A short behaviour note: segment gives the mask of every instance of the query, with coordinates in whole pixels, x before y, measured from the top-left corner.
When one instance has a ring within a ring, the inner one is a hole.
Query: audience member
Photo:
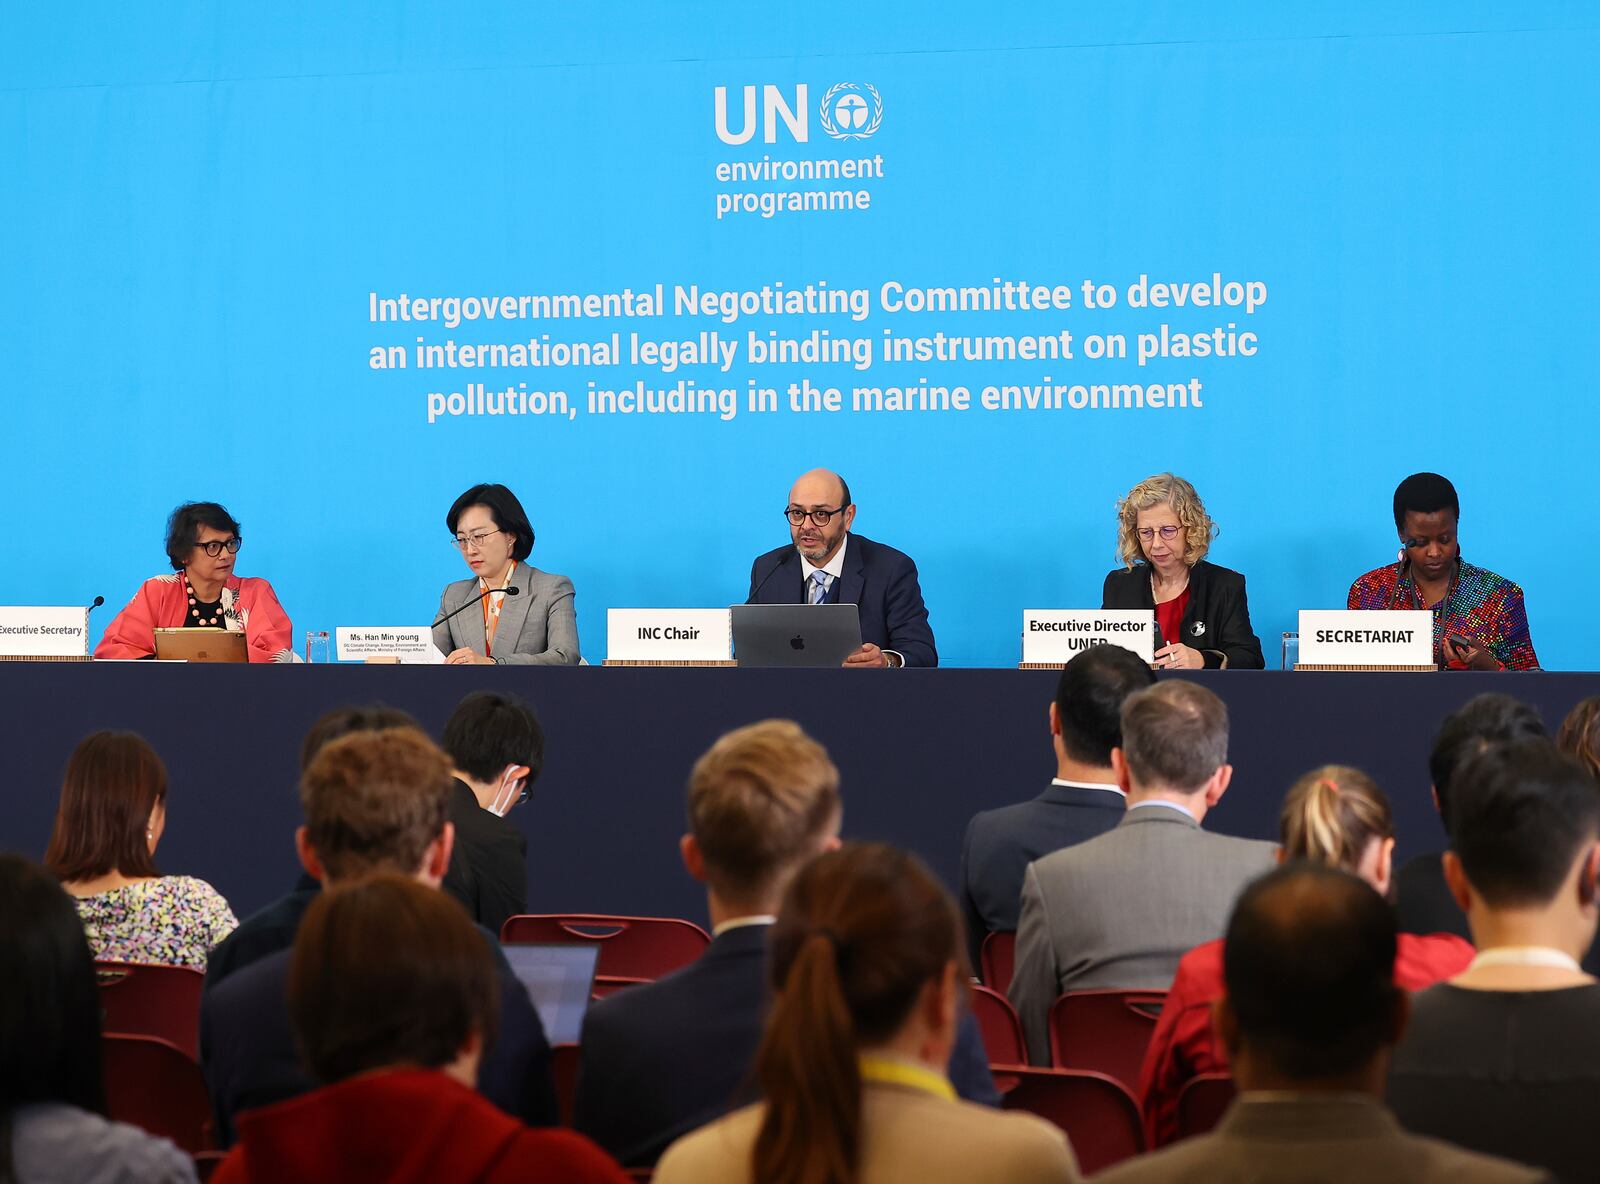
[[[168,1141],[107,1118],[102,1078],[100,1004],[92,958],[79,915],[55,878],[19,855],[0,855],[0,1025],[0,1181],[35,1184],[57,1181],[93,1181],[99,1184],[183,1184],[196,1179],[192,1160]]]
[[[1215,1131],[1116,1166],[1095,1178],[1108,1184],[1230,1181],[1245,1184],[1321,1184],[1325,1181],[1359,1181],[1363,1184],[1495,1184],[1548,1179],[1536,1171],[1405,1132],[1381,1102],[1386,1062],[1406,1023],[1407,996],[1393,981],[1398,942],[1392,909],[1362,878],[1321,864],[1300,860],[1264,876],[1243,892],[1228,924],[1224,950],[1225,995],[1216,1004],[1216,1020],[1240,1093]]]
[[[322,1089],[245,1115],[239,1121],[239,1143],[213,1176],[219,1184],[292,1180],[306,1184],[366,1179],[402,1184],[493,1184],[500,1181],[623,1184],[624,1173],[588,1140],[567,1130],[531,1130],[485,1101],[474,1089],[482,1051],[494,1034],[498,986],[491,954],[470,920],[444,895],[406,878],[383,877],[324,892],[310,907],[296,936],[287,983],[287,1009],[306,1064]]]
[[[757,1096],[750,1074],[769,1004],[765,978],[767,939],[784,890],[799,867],[824,850],[836,848],[841,817],[838,772],[823,747],[790,721],[770,720],[733,730],[719,739],[697,762],[688,781],[688,831],[679,844],[689,874],[705,883],[714,941],[695,963],[654,983],[631,987],[596,1003],[585,1016],[574,1125],[627,1165],[649,1165],[675,1139]],[[970,1101],[998,1103],[979,1029],[964,1015],[948,1071],[959,1093]]]
[[[1411,1030],[1396,1052],[1389,1079],[1390,1103],[1406,1128],[1549,1169],[1563,1181],[1594,1180],[1600,1159],[1600,1130],[1583,1117],[1600,1102],[1600,985],[1577,961],[1593,942],[1597,920],[1596,883],[1600,870],[1600,793],[1585,769],[1546,740],[1527,740],[1488,749],[1459,771],[1450,795],[1451,848],[1443,857],[1444,874],[1456,901],[1466,914],[1479,952],[1467,972],[1416,997]]]
[[[1433,803],[1447,832],[1450,827],[1453,776],[1474,756],[1490,745],[1546,736],[1545,726],[1534,708],[1506,694],[1488,693],[1475,697],[1445,719],[1436,738],[1429,759]],[[1444,879],[1439,851],[1415,856],[1403,865],[1396,876],[1395,899],[1400,930],[1411,933],[1447,932],[1468,939],[1467,921],[1454,901]]]
[[[1229,730],[1227,708],[1215,694],[1191,681],[1167,681],[1128,696],[1122,708],[1122,745],[1112,751],[1112,761],[1129,806],[1115,829],[1031,863],[1024,877],[1011,998],[1022,1021],[1032,1063],[1049,1064],[1048,1012],[1062,991],[1085,989],[1168,989],[1183,953],[1221,935],[1231,906],[1246,882],[1274,865],[1274,844],[1206,833],[1200,825],[1228,788],[1233,768],[1226,762]]]
[[[1569,712],[1559,729],[1556,742],[1559,750],[1579,760],[1596,780],[1600,783],[1600,694],[1582,700]]]
[[[1306,859],[1354,873],[1386,897],[1390,886],[1395,831],[1389,799],[1364,773],[1352,767],[1329,765],[1305,774],[1288,790],[1280,816],[1280,860]],[[1142,1069],[1140,1095],[1151,1146],[1161,1146],[1178,1138],[1178,1099],[1184,1085],[1197,1075],[1228,1070],[1227,1054],[1212,1023],[1212,1006],[1224,989],[1224,943],[1220,940],[1201,945],[1183,957],[1158,1021]],[[1420,990],[1466,969],[1475,952],[1467,942],[1451,934],[1399,935],[1394,972],[1395,984],[1410,991]]]
[[[355,882],[379,874],[408,875],[436,889],[447,866],[454,833],[446,817],[452,782],[447,758],[423,734],[407,727],[348,734],[322,747],[301,780],[305,823],[295,834],[299,855],[308,872],[326,887]],[[201,1058],[216,1113],[219,1139],[230,1143],[235,1114],[302,1094],[312,1088],[309,1076],[295,1050],[284,1001],[291,951],[282,949],[238,970],[205,994],[201,1016]],[[494,934],[478,930],[494,961],[501,994],[499,1032],[483,1055],[481,1086],[484,1096],[510,1114],[537,1125],[554,1123],[557,1116],[546,1037],[525,991],[505,960]]]
[[[1029,1114],[1000,1112],[958,1101],[944,1070],[954,1045],[968,977],[955,904],[918,860],[884,845],[867,843],[825,853],[797,873],[786,894],[771,936],[770,980],[776,996],[755,1066],[765,1098],[677,1141],[665,1154],[655,1177],[657,1184],[886,1184],[911,1180],[923,1184],[1025,1184],[1076,1179],[1075,1160],[1061,1130]]]
[[[322,888],[318,880],[303,870],[293,891],[240,922],[237,928],[212,951],[206,966],[206,991],[212,990],[235,971],[291,946],[303,915]],[[324,714],[313,724],[302,741],[299,766],[302,776],[325,745],[348,734],[404,727],[422,730],[414,718],[400,709],[378,705],[341,707]]]
[[[523,700],[510,693],[476,691],[464,697],[444,727],[442,746],[452,763],[454,782],[448,815],[455,828],[456,840],[442,888],[462,903],[477,923],[498,934],[507,917],[527,912],[526,838],[505,816],[528,797],[529,787],[538,777],[544,761],[544,734],[533,711]]]
[[[163,876],[153,860],[165,828],[168,785],[166,768],[149,744],[136,734],[101,731],[87,736],[74,750],[65,773],[58,810],[44,862],[73,896],[95,958],[204,968],[209,951],[238,924],[226,901],[207,882],[188,876]]]
[[[975,966],[985,934],[1017,929],[1020,894],[1026,865],[1049,853],[1096,836],[1118,825],[1127,803],[1111,765],[1111,750],[1121,745],[1121,708],[1126,696],[1155,682],[1151,668],[1126,648],[1095,644],[1071,659],[1064,667],[1047,717],[1056,760],[1056,776],[1042,794],[1032,800],[978,813],[967,827],[962,853],[961,894],[971,957]]]

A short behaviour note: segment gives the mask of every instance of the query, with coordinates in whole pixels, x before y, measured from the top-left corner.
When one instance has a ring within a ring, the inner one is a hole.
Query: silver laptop
[[[732,638],[736,665],[743,667],[839,667],[847,656],[862,645],[858,606],[854,604],[760,604],[731,606]]]
[[[505,943],[502,949],[513,971],[526,989],[551,1045],[579,1043],[582,1025],[590,999],[600,948],[599,943]]]

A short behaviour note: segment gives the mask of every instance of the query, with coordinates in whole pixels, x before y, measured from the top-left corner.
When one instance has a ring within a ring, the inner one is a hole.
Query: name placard
[[[31,658],[83,658],[87,653],[87,609],[83,606],[50,607],[0,606],[0,657]]]
[[[1302,610],[1299,614],[1300,630],[1297,669],[1364,669],[1433,670],[1433,614],[1425,610]]]
[[[376,660],[397,661],[401,664],[443,664],[445,657],[434,644],[431,626],[405,626],[401,627],[339,627],[335,629],[336,652],[338,661],[369,661]]]
[[[727,608],[705,609],[633,609],[608,609],[607,665],[732,665],[730,612]]]
[[[1022,629],[1022,666],[1027,667],[1059,667],[1095,643],[1117,645],[1129,650],[1148,663],[1153,660],[1155,618],[1152,611],[1135,609],[1024,609]]]

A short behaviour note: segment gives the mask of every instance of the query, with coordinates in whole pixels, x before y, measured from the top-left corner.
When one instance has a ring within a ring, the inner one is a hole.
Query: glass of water
[[[1281,670],[1294,670],[1297,663],[1299,647],[1299,632],[1284,632],[1282,635]]]
[[[331,661],[330,634],[326,631],[307,631],[305,635],[305,661],[310,664],[326,664]]]

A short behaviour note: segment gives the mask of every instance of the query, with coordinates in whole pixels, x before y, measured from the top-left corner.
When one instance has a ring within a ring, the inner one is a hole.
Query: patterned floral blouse
[[[1504,668],[1514,670],[1538,669],[1538,661],[1531,639],[1522,589],[1504,577],[1461,561],[1448,593],[1433,609],[1435,662],[1443,664],[1442,638],[1448,633],[1462,635],[1486,647]],[[1395,563],[1362,575],[1350,588],[1347,603],[1348,609],[1426,609],[1407,565]]]
[[[74,900],[95,959],[187,966],[204,971],[209,951],[235,928],[238,922],[225,899],[207,882],[189,876],[161,876]]]

